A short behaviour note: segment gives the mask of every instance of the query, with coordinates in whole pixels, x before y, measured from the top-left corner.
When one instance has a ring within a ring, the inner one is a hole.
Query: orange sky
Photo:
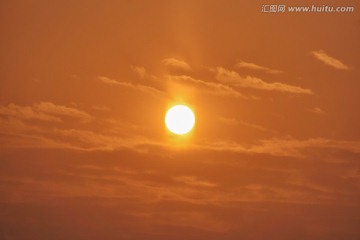
[[[354,13],[261,13],[262,4],[279,4],[283,2],[234,0],[224,1],[159,1],[42,0],[34,1],[17,0],[0,2],[0,67],[0,239],[9,240],[121,239],[128,240],[213,240],[299,239],[354,240],[360,238],[360,70],[360,4],[356,0],[336,1],[285,1],[287,6],[354,6]],[[164,114],[171,105],[180,103],[190,106],[196,114],[196,127],[185,137],[171,135],[164,126]]]

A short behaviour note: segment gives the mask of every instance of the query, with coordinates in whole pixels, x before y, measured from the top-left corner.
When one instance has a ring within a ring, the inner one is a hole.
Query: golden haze
[[[360,238],[359,222],[360,210],[360,114],[358,110],[360,83],[360,62],[359,1],[286,1],[286,5],[346,5],[355,7],[354,13],[261,13],[263,2],[238,0],[218,1],[162,1],[95,1],[28,1],[20,0],[0,2],[1,55],[0,62],[0,239],[22,240],[77,239],[175,240],[290,239],[356,240]],[[195,128],[185,135],[170,134],[164,123],[164,113],[176,103],[190,106],[196,117]]]

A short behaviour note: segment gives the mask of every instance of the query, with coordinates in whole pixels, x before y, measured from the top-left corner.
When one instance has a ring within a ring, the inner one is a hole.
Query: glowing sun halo
[[[171,132],[178,135],[182,135],[188,133],[193,127],[195,123],[195,118],[194,114],[190,108],[184,105],[178,105],[171,107],[167,112],[165,118],[165,122],[166,126],[170,132]]]

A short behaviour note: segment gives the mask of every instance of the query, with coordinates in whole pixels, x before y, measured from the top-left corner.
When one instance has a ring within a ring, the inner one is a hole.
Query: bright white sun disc
[[[182,135],[188,133],[193,127],[195,123],[195,118],[194,114],[190,108],[184,105],[178,105],[171,107],[167,112],[165,118],[165,123],[168,130],[175,134]]]

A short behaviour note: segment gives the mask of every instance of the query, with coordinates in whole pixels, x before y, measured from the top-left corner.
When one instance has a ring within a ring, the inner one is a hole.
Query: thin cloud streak
[[[315,107],[307,110],[311,111],[310,112],[321,115],[325,114],[326,112],[322,109],[318,107]]]
[[[178,69],[186,71],[190,71],[192,70],[189,64],[184,61],[173,58],[165,58],[167,59],[163,59],[162,62],[164,65],[170,68]]]
[[[247,122],[243,120],[238,120],[234,118],[222,117],[218,117],[219,122],[221,122],[223,124],[230,126],[236,126],[240,124],[246,127],[249,127],[257,130],[266,132],[271,131],[261,126],[251,123]]]
[[[246,88],[260,89],[261,90],[276,91],[292,93],[299,94],[314,94],[310,89],[305,89],[298,86],[294,86],[282,83],[276,82],[272,83],[268,83],[259,78],[253,77],[252,76],[242,77],[235,71],[231,71],[221,67],[217,67],[215,70],[216,74],[216,79],[221,82],[230,84],[234,86]]]
[[[125,137],[114,134],[99,133],[89,130],[77,129],[71,128],[67,129],[63,129],[56,127],[45,128],[28,124],[16,119],[6,120],[0,120],[0,140],[2,148],[43,148],[66,149],[84,151],[113,151],[121,149],[131,149],[135,151],[141,151],[145,145],[154,146],[159,144],[142,136],[129,136]]]
[[[198,89],[198,91],[207,93],[215,95],[225,96],[229,96],[239,98],[237,97],[247,98],[241,94],[241,93],[229,86],[219,83],[209,82],[184,75],[179,76],[171,75],[167,75],[166,78],[171,81],[174,81],[188,83],[202,86],[205,88]]]
[[[300,140],[292,138],[272,138],[260,141],[260,144],[254,145],[247,145],[234,142],[219,141],[211,142],[200,144],[196,146],[200,149],[206,149],[218,151],[227,151],[232,152],[266,154],[277,156],[286,156],[290,157],[303,158],[305,155],[304,150],[308,150],[314,148],[320,148],[335,149],[347,151],[355,153],[360,153],[360,141],[344,141],[331,139],[321,138],[312,138],[304,140]]]
[[[245,68],[249,69],[262,71],[273,74],[278,74],[283,72],[283,71],[275,69],[273,69],[266,67],[258,65],[257,64],[248,62],[241,61],[235,65],[237,66],[235,67],[241,68]]]
[[[174,180],[185,184],[190,186],[197,187],[204,187],[206,188],[210,187],[215,187],[218,185],[209,181],[206,181],[197,179],[197,177],[193,176],[181,176],[179,177],[174,177]]]
[[[6,116],[9,117],[13,117],[23,119],[32,119],[46,121],[60,122],[62,120],[59,118],[43,112],[41,112],[36,109],[35,110],[33,106],[21,106],[11,103],[6,106],[1,106],[0,109],[0,115]]]
[[[60,122],[62,121],[60,117],[65,116],[75,118],[80,120],[84,122],[89,122],[93,118],[87,113],[78,109],[61,105],[57,105],[53,103],[49,102],[41,102],[30,106],[22,106],[11,103],[6,106],[0,106],[0,115],[1,115],[23,119],[29,119],[27,120],[33,119],[45,121]]]
[[[145,68],[144,67],[136,66],[131,66],[131,70],[135,72],[139,77],[140,79],[144,79],[147,75],[147,72]]]
[[[42,102],[40,103],[35,105],[35,108],[40,111],[46,113],[55,115],[66,116],[80,119],[84,122],[88,122],[92,120],[92,116],[85,112],[77,109],[75,108],[58,105],[53,104],[55,103],[47,102]]]
[[[236,126],[240,123],[239,122],[238,120],[234,118],[224,117],[219,117],[217,118],[220,123],[230,126]]]
[[[166,95],[166,93],[156,88],[140,84],[136,84],[129,82],[122,82],[103,76],[99,76],[98,79],[100,81],[103,83],[114,86],[120,86],[130,88],[144,93],[149,94],[155,97],[165,97]]]
[[[339,60],[328,55],[326,52],[322,50],[317,50],[319,51],[312,51],[311,53],[315,58],[329,66],[333,67],[333,68],[341,70],[349,70],[349,67]]]

